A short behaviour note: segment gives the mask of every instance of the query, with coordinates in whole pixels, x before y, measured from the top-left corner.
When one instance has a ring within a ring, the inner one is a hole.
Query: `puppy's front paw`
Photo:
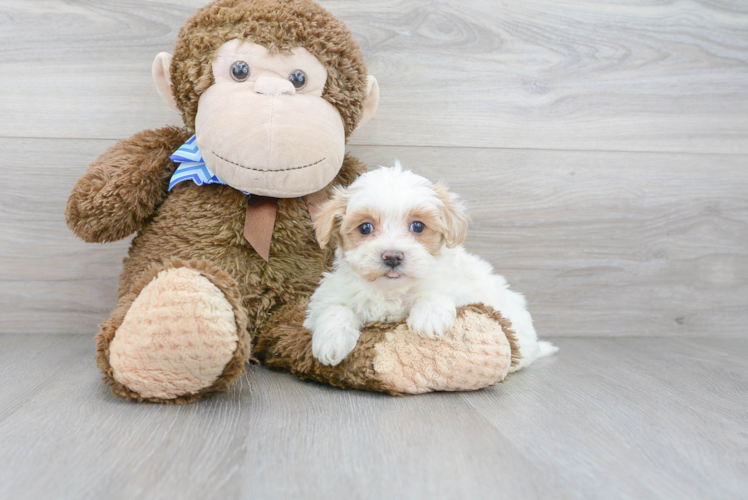
[[[358,330],[349,326],[338,326],[327,329],[318,330],[313,333],[312,342],[312,350],[313,356],[326,366],[335,366],[341,362],[355,347],[360,334]]]
[[[424,301],[418,303],[413,307],[407,320],[408,327],[413,331],[429,338],[440,338],[446,332],[453,327],[456,315],[456,309],[453,303],[443,302],[434,302]]]

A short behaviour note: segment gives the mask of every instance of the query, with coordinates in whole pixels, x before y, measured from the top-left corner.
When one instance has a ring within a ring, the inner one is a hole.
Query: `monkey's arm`
[[[253,356],[268,367],[293,373],[303,379],[311,379],[340,387],[384,392],[396,395],[412,394],[436,391],[462,391],[479,389],[503,380],[510,367],[519,363],[519,351],[511,324],[497,312],[485,305],[471,305],[458,308],[453,328],[440,339],[425,338],[409,330],[404,321],[397,324],[371,323],[364,327],[354,349],[336,366],[325,366],[313,356],[312,333],[302,326],[308,304],[305,299],[297,303],[284,305],[254,336]]]
[[[65,214],[68,226],[78,237],[88,242],[107,242],[119,240],[137,231],[163,201],[168,192],[168,182],[177,166],[168,159],[170,155],[190,137],[191,133],[184,128],[166,127],[156,130],[141,131],[128,139],[120,141],[93,162],[86,173],[79,179],[72,192],[68,201]]]

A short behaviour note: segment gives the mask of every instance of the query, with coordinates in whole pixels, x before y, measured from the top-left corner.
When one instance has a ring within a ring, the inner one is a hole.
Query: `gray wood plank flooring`
[[[401,398],[334,389],[254,366],[230,392],[184,407],[136,404],[118,400],[101,383],[93,361],[94,343],[89,336],[34,335],[0,335],[0,498],[466,498],[721,498],[744,498],[748,488],[748,464],[743,457],[748,443],[748,339],[557,339],[561,355],[546,359],[494,387],[471,393],[447,393]]]
[[[428,177],[445,179],[466,200],[474,218],[466,246],[490,261],[527,298],[539,332],[561,346],[560,353],[484,391],[400,398],[328,388],[254,366],[229,393],[183,407],[131,404],[112,397],[95,367],[93,333],[115,304],[117,279],[129,240],[107,245],[85,245],[66,229],[62,213],[70,189],[92,160],[117,140],[144,129],[182,122],[156,95],[149,71],[155,53],[171,50],[179,27],[205,0],[0,0],[0,151],[3,157],[3,181],[0,185],[0,499],[199,498],[423,498],[748,499],[748,128],[748,4],[739,0],[703,0],[684,2],[593,0],[463,0],[321,1],[351,27],[380,83],[381,99],[376,117],[351,138],[349,149],[371,166],[392,164],[396,158]]]

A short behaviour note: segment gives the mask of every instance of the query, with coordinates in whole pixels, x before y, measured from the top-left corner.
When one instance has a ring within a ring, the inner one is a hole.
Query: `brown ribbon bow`
[[[269,260],[270,247],[278,206],[278,199],[270,197],[251,195],[248,199],[244,229],[243,233],[245,238],[250,244],[265,261]],[[321,205],[328,199],[326,193],[324,189],[302,197],[313,220]]]

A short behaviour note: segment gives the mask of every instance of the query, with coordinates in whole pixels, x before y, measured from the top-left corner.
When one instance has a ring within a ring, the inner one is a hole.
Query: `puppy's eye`
[[[245,81],[249,78],[250,74],[250,67],[246,62],[242,61],[237,61],[232,64],[231,70],[231,75],[233,79],[239,82]]]
[[[306,74],[301,70],[295,70],[288,76],[288,80],[292,83],[294,87],[298,90],[304,87],[306,83]]]
[[[370,223],[362,223],[358,228],[359,231],[361,235],[368,235],[372,233],[374,228],[372,224]]]
[[[422,233],[425,229],[426,228],[425,224],[419,221],[413,221],[410,226],[410,230],[415,233]]]

